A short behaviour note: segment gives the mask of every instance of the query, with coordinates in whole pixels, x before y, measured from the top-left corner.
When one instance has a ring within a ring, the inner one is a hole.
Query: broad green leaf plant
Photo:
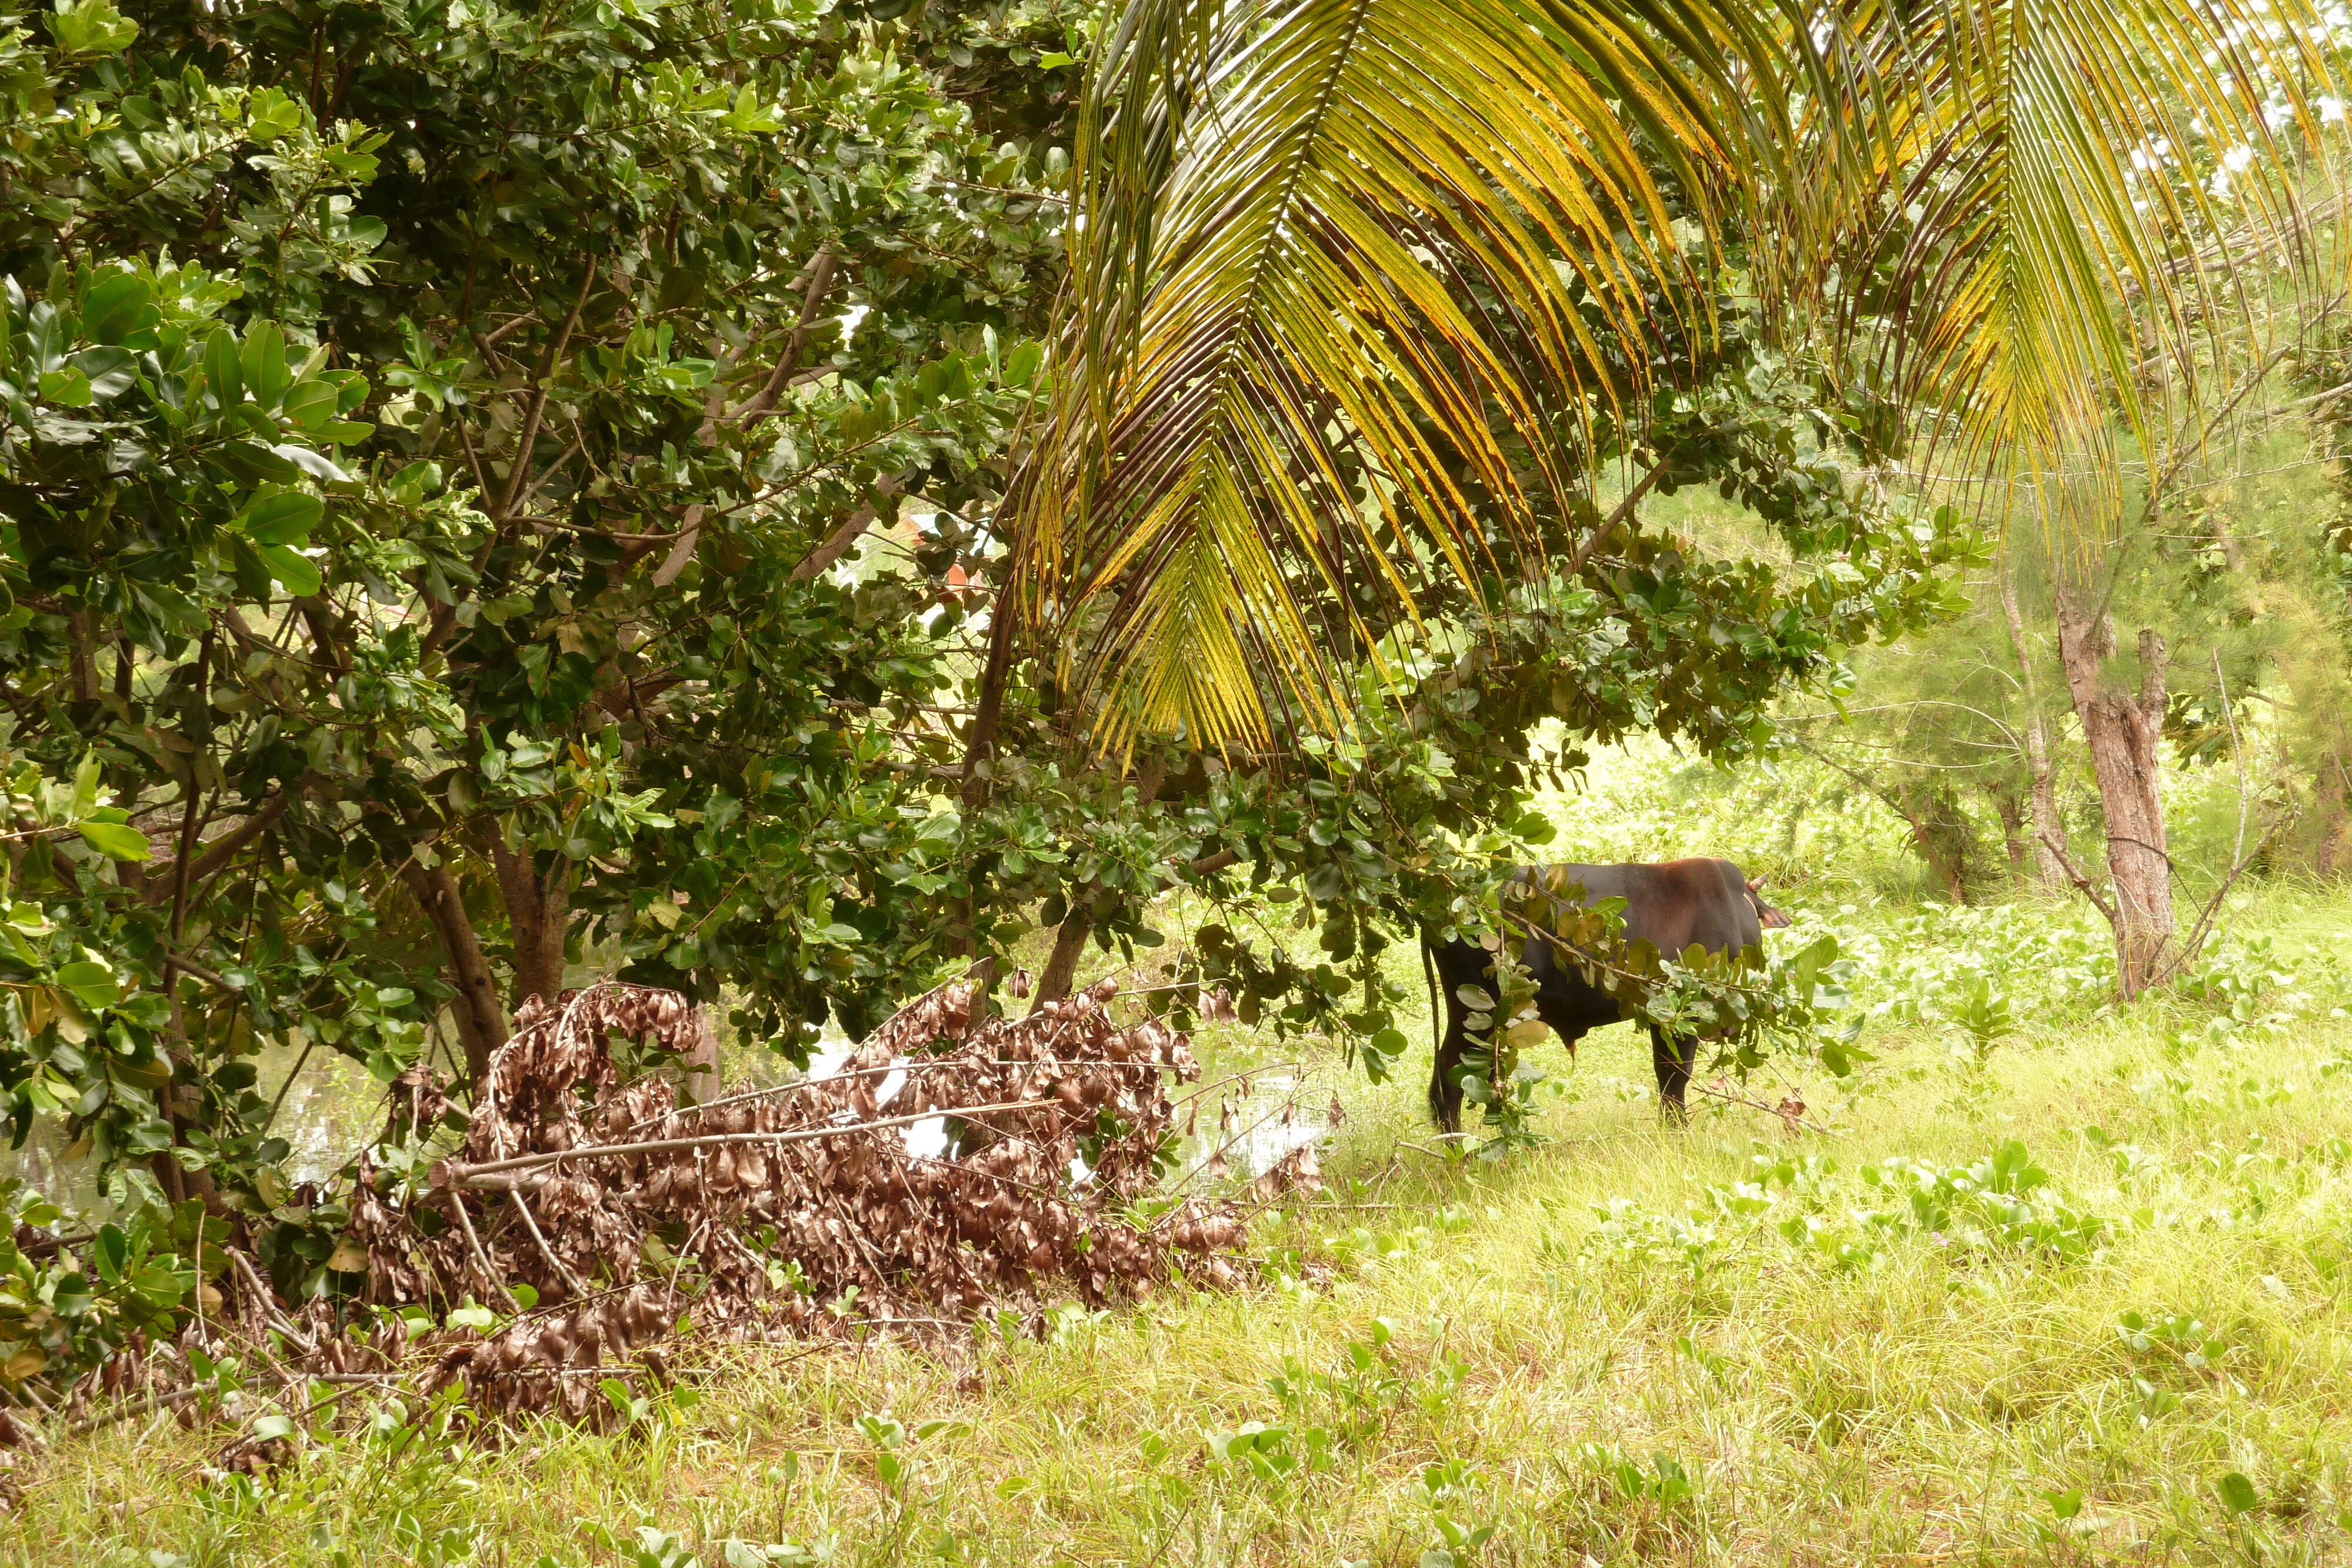
[[[505,1037],[513,1007],[581,972],[615,972],[738,1006],[749,1028],[803,1054],[828,1013],[859,1027],[946,955],[961,831],[905,736],[944,724],[990,546],[978,528],[1038,371],[1039,282],[1061,226],[1052,134],[1070,78],[1033,69],[1037,47],[1067,39],[1055,5],[1013,19],[942,5],[918,28],[802,0],[510,6],[464,0],[181,11],[83,0],[40,10],[0,6],[0,780],[9,809],[0,897],[0,1113],[15,1140],[50,1122],[123,1228],[164,1226],[191,1203],[290,1301],[352,1287],[342,1180],[297,1184],[277,1107],[309,1041],[390,1082],[464,1082]],[[60,1343],[33,1375],[0,1322],[0,1388],[79,1369]],[[45,1250],[25,1290],[78,1265]]]

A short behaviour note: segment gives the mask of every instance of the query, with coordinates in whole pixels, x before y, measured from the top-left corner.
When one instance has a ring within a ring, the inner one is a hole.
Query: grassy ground
[[[992,1341],[957,1359],[889,1349],[750,1361],[629,1437],[530,1429],[500,1450],[331,1434],[264,1485],[198,1479],[219,1438],[121,1427],[25,1465],[20,1505],[0,1529],[0,1561],[65,1563],[722,1563],[801,1560],[1024,1564],[1778,1563],[2352,1562],[2352,1071],[2342,954],[2352,949],[2352,900],[2275,890],[2247,914],[2247,928],[2194,997],[2110,1015],[2049,991],[2074,926],[2033,913],[1878,930],[1874,1086],[1847,1104],[1813,1087],[1833,1133],[1792,1134],[1746,1110],[1704,1112],[1686,1132],[1660,1131],[1630,1030],[1595,1035],[1547,1116],[1545,1148],[1496,1165],[1424,1155],[1412,1084],[1359,1092],[1330,1157],[1331,1201],[1266,1228],[1261,1249],[1291,1269],[1244,1295],[1172,1294],[1118,1314],[1069,1314],[1048,1341]],[[1979,1059],[1955,1011],[1975,972],[2011,1010]]]

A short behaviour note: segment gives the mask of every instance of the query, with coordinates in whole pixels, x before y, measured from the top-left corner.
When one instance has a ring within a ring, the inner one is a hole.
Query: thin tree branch
[[[494,1267],[470,1220],[462,1191],[452,1191],[449,1195],[449,1206],[466,1239],[474,1260],[483,1271],[488,1286],[504,1300],[510,1311],[520,1312],[520,1305]]]
[[[1809,1121],[1794,1113],[1719,1087],[1693,1081],[1687,1086],[1689,1091],[1728,1103],[1742,1105],[1775,1116],[1791,1130],[1801,1129],[1825,1136],[1833,1135],[1831,1128]]]
[[[1601,542],[1632,515],[1636,505],[1664,475],[1668,466],[1668,460],[1663,456],[1635,485],[1570,558],[1563,574],[1572,579],[1580,570]]]
[[[859,507],[820,546],[794,568],[790,577],[794,580],[809,580],[833,567],[855,544],[878,517],[877,509],[870,504]],[[905,485],[896,477],[878,478],[874,488],[884,497],[894,497],[902,492]],[[664,570],[669,569],[666,560]]]
[[[190,764],[187,793],[174,862],[169,929],[173,946],[177,947],[184,935],[194,845],[200,821],[202,792],[198,788],[193,759]],[[208,625],[200,643],[194,669],[195,710],[199,714],[205,712],[206,685],[215,642],[215,629]]]
[[[816,316],[839,266],[837,255],[829,241],[820,247],[810,267],[810,277],[797,320],[770,375],[759,392],[733,414],[736,422],[748,431],[771,413],[813,334]]]
[[[2063,843],[2057,836],[2045,829],[2040,833],[2041,841],[2051,852],[2073,884],[2087,897],[2094,905],[2111,925],[2117,919],[2115,905],[2102,895],[2095,886],[2072,859]]]
[[[182,860],[153,868],[149,876],[144,896],[149,904],[162,903],[167,895],[176,895],[183,886],[200,883],[226,866],[236,855],[270,828],[284,815],[289,802],[282,793],[272,793],[236,829],[203,845],[203,852],[181,875]],[[164,881],[161,873],[171,872],[171,881]]]
[[[589,1293],[587,1288],[554,1251],[539,1227],[521,1191],[509,1186],[508,1195],[541,1255],[565,1286],[568,1294],[575,1300]]]
[[[526,410],[517,439],[515,455],[492,519],[503,525],[514,509],[530,476],[532,451],[543,415],[553,377],[599,274],[592,258],[583,256],[582,283],[570,311],[548,346],[539,368],[534,392]]]
[[[478,343],[494,346],[526,327],[542,319],[536,309],[519,316],[486,334],[475,334]]]

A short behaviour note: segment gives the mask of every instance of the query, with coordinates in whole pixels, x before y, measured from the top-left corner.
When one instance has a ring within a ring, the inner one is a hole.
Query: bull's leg
[[[1435,1056],[1428,1094],[1432,1116],[1441,1133],[1461,1132],[1461,1110],[1464,1095],[1457,1075],[1466,1043],[1466,1029],[1462,1009],[1458,1004],[1447,1006],[1447,1025]]]
[[[1688,1038],[1675,1036],[1654,1025],[1650,1030],[1654,1046],[1654,1065],[1658,1081],[1663,1112],[1667,1118],[1678,1124],[1686,1120],[1685,1091],[1691,1076],[1696,1041]]]

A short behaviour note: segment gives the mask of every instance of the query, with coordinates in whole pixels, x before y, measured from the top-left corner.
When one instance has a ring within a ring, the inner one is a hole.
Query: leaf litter
[[[1200,1080],[1188,1037],[1156,1017],[1118,1022],[1111,980],[1010,1019],[989,1010],[980,985],[964,979],[935,988],[881,1024],[829,1075],[681,1104],[669,1077],[625,1071],[648,1044],[682,1055],[702,1038],[700,1009],[678,993],[604,981],[548,1006],[527,999],[476,1097],[460,1149],[415,1179],[360,1165],[346,1248],[365,1276],[353,1299],[312,1301],[289,1322],[272,1301],[243,1301],[248,1317],[297,1331],[292,1370],[312,1375],[421,1371],[425,1395],[458,1385],[487,1416],[549,1415],[599,1426],[616,1420],[603,1380],[631,1367],[661,1380],[686,1344],[848,1341],[880,1330],[943,1344],[982,1317],[1044,1332],[1051,1308],[1074,1299],[1094,1308],[1139,1299],[1174,1281],[1225,1291],[1249,1277],[1240,1250],[1254,1209],[1321,1186],[1311,1145],[1293,1150],[1236,1197],[1213,1200],[1162,1185],[1194,1108],[1171,1099],[1171,1085]],[[447,1113],[450,1103],[428,1072],[415,1070],[395,1084],[396,1115],[419,1138]],[[910,1148],[908,1127],[919,1121],[940,1135]]]

